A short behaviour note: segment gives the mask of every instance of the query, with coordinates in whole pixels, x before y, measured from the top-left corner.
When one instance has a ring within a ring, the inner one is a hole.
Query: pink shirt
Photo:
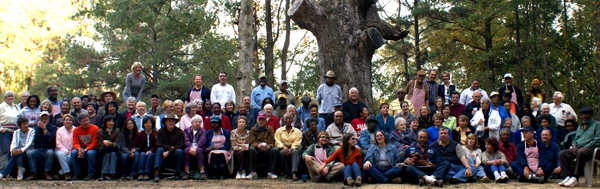
[[[74,128],[73,127],[70,133],[69,133],[64,126],[57,130],[56,137],[56,150],[59,150],[64,152],[68,154],[69,153],[73,150],[73,132]]]
[[[191,125],[191,119],[187,114],[183,116],[182,116],[179,123],[178,122],[179,126],[179,127],[181,130],[185,130],[186,128],[191,127],[192,123]]]

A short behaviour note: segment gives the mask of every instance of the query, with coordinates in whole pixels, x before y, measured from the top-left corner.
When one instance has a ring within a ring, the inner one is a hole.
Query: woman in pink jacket
[[[70,155],[73,148],[73,129],[74,129],[73,125],[74,119],[72,115],[68,114],[63,117],[63,126],[57,130],[56,137],[56,145],[55,154],[61,166],[61,169],[58,174],[54,176],[54,180],[60,180],[64,179],[68,181],[72,179],[70,172],[70,164],[69,159],[71,159]]]

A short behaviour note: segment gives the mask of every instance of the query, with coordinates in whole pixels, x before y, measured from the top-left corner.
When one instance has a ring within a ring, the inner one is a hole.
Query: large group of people
[[[531,83],[531,90],[525,94],[512,83],[513,77],[510,73],[504,74],[504,86],[495,91],[487,92],[481,88],[479,80],[473,79],[469,87],[461,91],[451,82],[449,72],[442,72],[438,83],[438,70],[418,71],[416,79],[409,81],[407,86],[396,90],[396,99],[378,104],[379,114],[374,115],[369,105],[360,101],[358,88],[350,88],[347,101],[342,103],[343,94],[333,71],[328,71],[316,92],[316,102],[309,96],[296,97],[288,89],[288,81],[280,81],[277,92],[267,85],[268,77],[259,75],[259,85],[237,104],[234,87],[226,83],[227,72],[218,73],[219,82],[210,88],[203,85],[203,75],[195,75],[193,86],[182,100],[161,99],[159,95],[152,94],[148,105],[141,101],[145,78],[141,73],[143,66],[136,62],[127,76],[125,89],[122,94],[123,105],[119,105],[117,93],[108,91],[101,94],[59,99],[57,87],[48,87],[45,101],[27,92],[20,93],[20,103],[16,104],[14,91],[6,91],[0,109],[0,152],[1,156],[0,177],[30,180],[101,180],[158,181],[165,179],[252,179],[265,176],[271,179],[288,178],[292,180],[309,179],[315,182],[341,181],[347,185],[360,186],[364,183],[410,183],[434,186],[471,182],[487,182],[506,183],[513,179],[523,182],[544,183],[548,178],[562,179],[560,186],[577,186],[586,161],[592,159],[593,149],[600,146],[600,123],[592,118],[593,110],[586,107],[575,112],[570,105],[562,102],[564,95],[560,92],[554,92],[551,103],[544,103],[544,94],[539,87],[544,83],[537,79]]]

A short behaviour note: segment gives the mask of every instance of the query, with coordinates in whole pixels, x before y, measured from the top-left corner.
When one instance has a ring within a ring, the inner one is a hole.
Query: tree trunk
[[[539,36],[540,45],[541,45],[544,68],[545,80],[547,84],[545,85],[546,87],[546,101],[547,103],[550,98],[551,100],[551,93],[549,87],[550,84],[549,79],[548,69],[546,57],[546,53],[544,45],[544,41],[543,39],[541,22],[539,16],[539,4],[538,2],[534,0],[536,22]]]
[[[517,80],[512,82],[517,83],[524,84],[522,88],[525,92],[527,85],[525,84],[525,80],[523,76],[523,69],[521,68],[524,68],[522,64],[521,49],[520,27],[519,14],[519,6],[517,3],[514,7],[515,26],[516,50],[517,58],[516,65],[522,69],[518,69],[517,74]]]
[[[285,25],[286,35],[283,48],[282,50],[281,61],[281,80],[287,80],[287,55],[289,47],[290,42],[291,28],[291,24],[290,17],[287,13],[285,16]],[[285,0],[285,7],[286,13],[289,9],[290,0]]]
[[[422,64],[423,64],[421,60],[420,38],[419,23],[419,16],[415,14],[413,14],[414,26],[414,33],[413,38],[414,36],[415,54],[415,62],[417,71],[421,70],[422,68]],[[414,0],[413,6],[413,10],[417,8],[418,6],[419,0]],[[408,79],[407,82],[409,81]]]
[[[265,16],[266,42],[266,46],[264,50],[265,62],[265,68],[264,72],[268,79],[267,80],[267,86],[274,87],[274,72],[273,74],[274,66],[274,44],[272,28],[272,21],[271,4],[271,0],[265,0]]]
[[[359,91],[359,100],[363,101],[370,109],[371,113],[373,108],[371,73],[371,60],[376,49],[383,45],[384,39],[389,40],[399,40],[407,35],[408,31],[398,27],[394,27],[381,20],[377,14],[377,9],[375,5],[375,0],[346,0],[326,1],[304,0],[296,0],[288,12],[292,19],[299,27],[311,31],[316,38],[318,43],[318,58],[319,68],[322,76],[329,70],[333,70],[337,77],[336,82],[342,89],[344,101],[347,100],[348,90],[352,87],[356,87]]]
[[[238,30],[239,36],[239,55],[238,70],[236,74],[237,81],[236,94],[236,100],[237,104],[241,103],[244,95],[250,95],[252,91],[252,70],[254,58],[254,52],[253,25],[254,18],[253,17],[253,0],[241,0],[241,4],[239,18]]]
[[[597,112],[598,116],[597,118],[600,118],[600,67],[600,0],[595,0],[593,3],[596,8],[595,8],[591,10],[595,10],[594,14],[596,19],[595,26],[595,36],[596,48],[595,52],[596,62],[596,75],[597,79],[596,82],[598,83],[597,90],[596,90],[598,94],[598,108]]]

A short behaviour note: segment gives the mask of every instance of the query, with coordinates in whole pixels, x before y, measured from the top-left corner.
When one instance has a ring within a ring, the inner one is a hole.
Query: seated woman
[[[293,120],[292,122],[292,126],[293,126],[301,131],[305,131],[308,130],[303,120],[300,119],[296,110],[296,106],[295,106],[291,104],[287,106],[286,113],[290,114],[291,115]]]
[[[210,100],[208,99],[207,99],[202,103],[203,105],[201,111],[197,110],[197,114],[202,115],[203,115],[205,119],[210,119],[210,116],[211,118],[213,114],[212,109],[212,104]]]
[[[498,151],[499,145],[498,147],[498,142],[495,138],[491,137],[485,140],[485,145],[486,151],[482,155],[482,162],[486,170],[490,170],[490,172],[493,172],[496,182],[500,182],[504,183],[508,182],[509,178],[505,171],[509,166],[509,164],[505,157],[503,153]]]
[[[457,127],[456,117],[452,116],[451,113],[450,105],[446,104],[445,103],[442,107],[442,114],[444,117],[444,121],[442,125],[448,128],[450,129],[448,130],[452,130]]]
[[[53,111],[53,109],[51,101],[47,100],[46,100],[42,101],[42,102],[40,106],[40,112],[46,111],[52,113]],[[54,123],[53,118],[55,116],[49,116],[49,119],[47,123]],[[57,127],[60,127],[58,126],[54,125]]]
[[[194,102],[189,102],[185,107],[185,112],[186,114],[181,117],[180,120],[179,124],[179,128],[185,131],[188,128],[192,126],[192,120],[191,120],[196,114],[196,110],[197,104]]]
[[[469,118],[465,115],[461,115],[458,122],[459,126],[456,128],[452,130],[452,137],[454,141],[458,142],[461,146],[465,146],[467,143],[467,136],[470,134],[475,132],[475,129],[471,126],[469,124]]]
[[[380,110],[380,114],[376,115],[377,120],[378,118],[379,124],[379,128],[389,135],[391,132],[395,130],[395,120],[392,116],[388,114],[389,110],[389,104],[385,103],[381,103],[379,106]]]
[[[54,180],[63,180],[69,181],[72,179],[70,166],[72,166],[71,158],[70,153],[73,149],[73,137],[72,133],[74,128],[73,125],[74,119],[72,115],[68,114],[69,115],[65,115],[64,119],[62,120],[63,126],[57,130],[56,137],[56,145],[55,154],[57,159],[61,166],[59,173],[54,176]]]
[[[366,154],[365,162],[363,168],[367,177],[374,178],[375,183],[385,183],[389,182],[398,184],[402,182],[400,175],[402,171],[401,163],[398,150],[392,145],[388,145],[388,141],[386,136],[383,131],[380,130],[375,133],[376,143],[369,148]]]
[[[390,144],[396,147],[397,150],[402,153],[403,152],[411,145],[413,141],[416,141],[416,136],[414,132],[410,129],[407,129],[407,123],[405,119],[401,117],[397,117],[395,121],[395,126],[396,130],[392,131],[389,136],[388,139]]]
[[[279,119],[277,116],[273,115],[273,107],[271,104],[267,104],[263,107],[264,111],[264,112],[267,118],[267,125],[273,128],[274,132],[275,131],[281,127]]]
[[[353,127],[355,132],[357,133],[357,137],[360,137],[360,135],[363,130],[367,130],[367,128],[366,121],[369,116],[369,112],[367,108],[365,107],[361,107],[357,112],[358,118],[353,119],[351,123],[352,127]],[[377,127],[379,126],[379,122],[377,121]],[[374,119],[377,120],[376,118]]]
[[[200,171],[201,179],[205,180],[206,179],[204,167],[204,145],[206,142],[206,131],[202,127],[203,123],[203,119],[200,115],[195,115],[191,120],[191,127],[187,127],[184,131],[184,143],[186,147],[184,150],[184,173],[182,179],[187,180],[189,176],[191,157],[194,156],[199,170]],[[191,103],[195,108],[195,103],[192,102],[187,105],[186,110]]]
[[[119,138],[120,157],[121,175],[121,180],[127,180],[132,181],[137,178],[138,170],[138,160],[139,152],[136,151],[133,145],[137,136],[138,132],[138,127],[133,119],[129,117],[124,124],[125,126],[121,132]],[[131,167],[130,173],[127,177],[127,168]],[[128,163],[131,162],[131,164]]]
[[[7,164],[4,168],[0,174],[0,178],[10,175],[14,167],[17,166],[17,180],[23,180],[23,175],[25,171],[23,167],[23,160],[26,156],[26,150],[33,148],[33,139],[35,134],[35,130],[28,128],[29,119],[20,115],[17,119],[17,125],[20,127],[13,133],[12,141],[10,147],[10,151],[11,157]]]
[[[124,119],[128,119],[132,117],[132,116],[136,114],[136,105],[137,101],[136,101],[135,97],[130,97],[126,99],[126,109],[124,110],[120,113],[121,115]]]
[[[136,114],[131,117],[134,121],[136,126],[137,126],[140,131],[144,130],[142,122],[144,118],[153,116],[151,115],[146,113],[146,105],[144,102],[140,101],[136,103],[135,108],[136,106],[136,110],[135,112]]]
[[[318,134],[318,143],[311,144],[303,153],[302,156],[307,166],[310,175],[313,182],[318,182],[322,180],[329,182],[331,182],[334,177],[337,176],[344,167],[344,164],[342,163],[332,161],[325,165],[325,169],[319,170],[319,168],[326,163],[324,163],[327,159],[327,158],[332,156],[335,151],[336,151],[334,147],[329,144],[329,133],[323,131]]]
[[[53,116],[53,121],[51,121],[51,123],[58,127],[62,127],[63,126],[63,122],[66,115],[71,115],[70,112],[71,107],[69,102],[67,101],[63,101],[60,106],[61,107],[61,111],[60,113]],[[95,124],[90,122],[90,123],[95,125]],[[87,113],[90,115],[92,114]],[[72,117],[74,117],[73,115]]]
[[[157,133],[155,129],[155,120],[151,117],[146,117],[142,119],[143,130],[137,133],[136,139],[133,145],[135,151],[139,152],[138,161],[138,168],[137,173],[138,177],[138,181],[149,180],[150,178],[151,171],[153,167],[155,157],[156,147],[156,137]]]
[[[234,161],[238,169],[236,176],[236,179],[251,179],[251,174],[246,175],[246,171],[248,170],[248,166],[249,154],[248,150],[249,146],[248,147],[249,142],[247,140],[249,136],[249,132],[246,128],[247,118],[244,116],[239,116],[236,121],[237,128],[231,131],[230,139],[231,145],[231,149],[234,155]]]
[[[469,161],[469,164],[473,167],[475,167],[475,170],[472,170],[474,176],[482,182],[485,183],[489,183],[490,179],[487,177],[483,168],[481,165],[481,156],[482,152],[479,145],[478,138],[473,134],[469,134],[467,137],[467,145],[463,146],[463,149],[465,152]]]
[[[343,136],[342,141],[342,146],[335,151],[331,156],[324,161],[320,168],[318,172],[322,172],[329,163],[336,160],[345,165],[344,169],[342,171],[343,173],[344,183],[350,186],[362,186],[362,175],[360,167],[362,164],[362,159],[361,152],[360,148],[356,147],[356,143],[357,139],[353,133],[348,133]]]
[[[181,121],[182,116],[186,114],[184,111],[184,107],[183,106],[184,104],[182,100],[178,99],[173,102],[174,109],[173,112]]]
[[[297,182],[298,178],[297,175],[298,167],[300,159],[300,153],[299,149],[302,139],[302,134],[300,130],[292,125],[293,121],[293,118],[291,114],[286,113],[283,117],[284,123],[285,125],[277,130],[274,135],[275,143],[276,147],[280,149],[280,156],[284,167],[285,175],[289,175],[291,169],[292,180]]]
[[[430,144],[438,140],[439,136],[439,130],[443,127],[442,125],[444,120],[444,116],[440,113],[436,113],[433,117],[434,117],[434,125],[426,129],[429,133],[429,144]],[[450,140],[452,140],[452,136],[450,136]]]
[[[122,127],[122,125],[125,119],[125,117],[124,117],[120,114],[118,112],[119,107],[117,102],[113,100],[114,101],[107,102],[104,107],[105,107],[106,112],[102,119],[103,122],[107,116],[109,115],[113,116],[113,118],[115,122],[115,127],[121,129]],[[103,125],[106,123],[102,122],[101,124]]]
[[[308,129],[302,133],[301,151],[305,150],[311,145],[319,142],[318,134],[323,130],[318,130],[318,119],[313,117],[308,117],[305,122]]]
[[[430,111],[429,107],[425,104],[419,107],[420,116],[417,118],[418,122],[418,129],[426,129],[432,125],[434,125],[432,116],[429,115],[431,111]],[[431,138],[430,139],[431,141]]]
[[[89,124],[97,125],[101,125],[101,118],[99,114],[97,114],[96,107],[97,109],[96,103],[90,102],[87,103],[86,109],[88,113],[89,117]]]
[[[325,124],[325,120],[323,118],[319,117],[318,110],[318,105],[315,103],[310,103],[309,107],[310,117],[317,119],[318,121],[317,125],[317,129],[321,130],[322,131],[326,131],[327,127]],[[303,121],[307,124],[308,117]]]
[[[102,167],[101,176],[98,180],[100,181],[105,180],[112,180],[112,179],[116,173],[117,157],[117,149],[120,131],[116,126],[116,119],[110,113],[110,109],[108,109],[108,114],[104,117],[102,126],[98,132],[97,136],[99,144],[98,151],[98,155],[102,157]]]
[[[550,116],[546,115],[541,115],[540,120],[540,127],[536,130],[535,137],[536,140],[541,141],[542,139],[541,135],[543,130],[546,129],[550,130],[550,132],[552,136],[550,141],[554,143],[558,143],[558,135],[555,129],[550,128],[551,119]]]
[[[403,101],[401,102],[400,103],[402,112],[396,114],[394,117],[395,118],[401,117],[405,119],[406,120],[412,120],[416,119],[416,116],[409,111],[410,106],[407,101]]]
[[[232,122],[231,125],[233,125],[233,120],[236,115],[235,106],[235,102],[232,100],[227,100],[225,104],[225,113],[223,113],[224,115],[228,117],[231,122]]]
[[[221,128],[222,124],[221,116],[212,116],[210,119],[210,124],[212,129],[206,131],[206,148],[205,150],[208,154],[208,161],[212,168],[213,172],[212,179],[225,179],[228,174],[228,170],[226,170],[226,165],[231,157],[229,150],[230,148],[230,131]]]
[[[366,119],[365,124],[367,128],[363,130],[362,131],[359,138],[358,142],[358,146],[361,147],[362,153],[362,154],[366,153],[366,152],[371,145],[376,144],[375,132],[379,130],[379,121],[374,116],[370,116]]]

